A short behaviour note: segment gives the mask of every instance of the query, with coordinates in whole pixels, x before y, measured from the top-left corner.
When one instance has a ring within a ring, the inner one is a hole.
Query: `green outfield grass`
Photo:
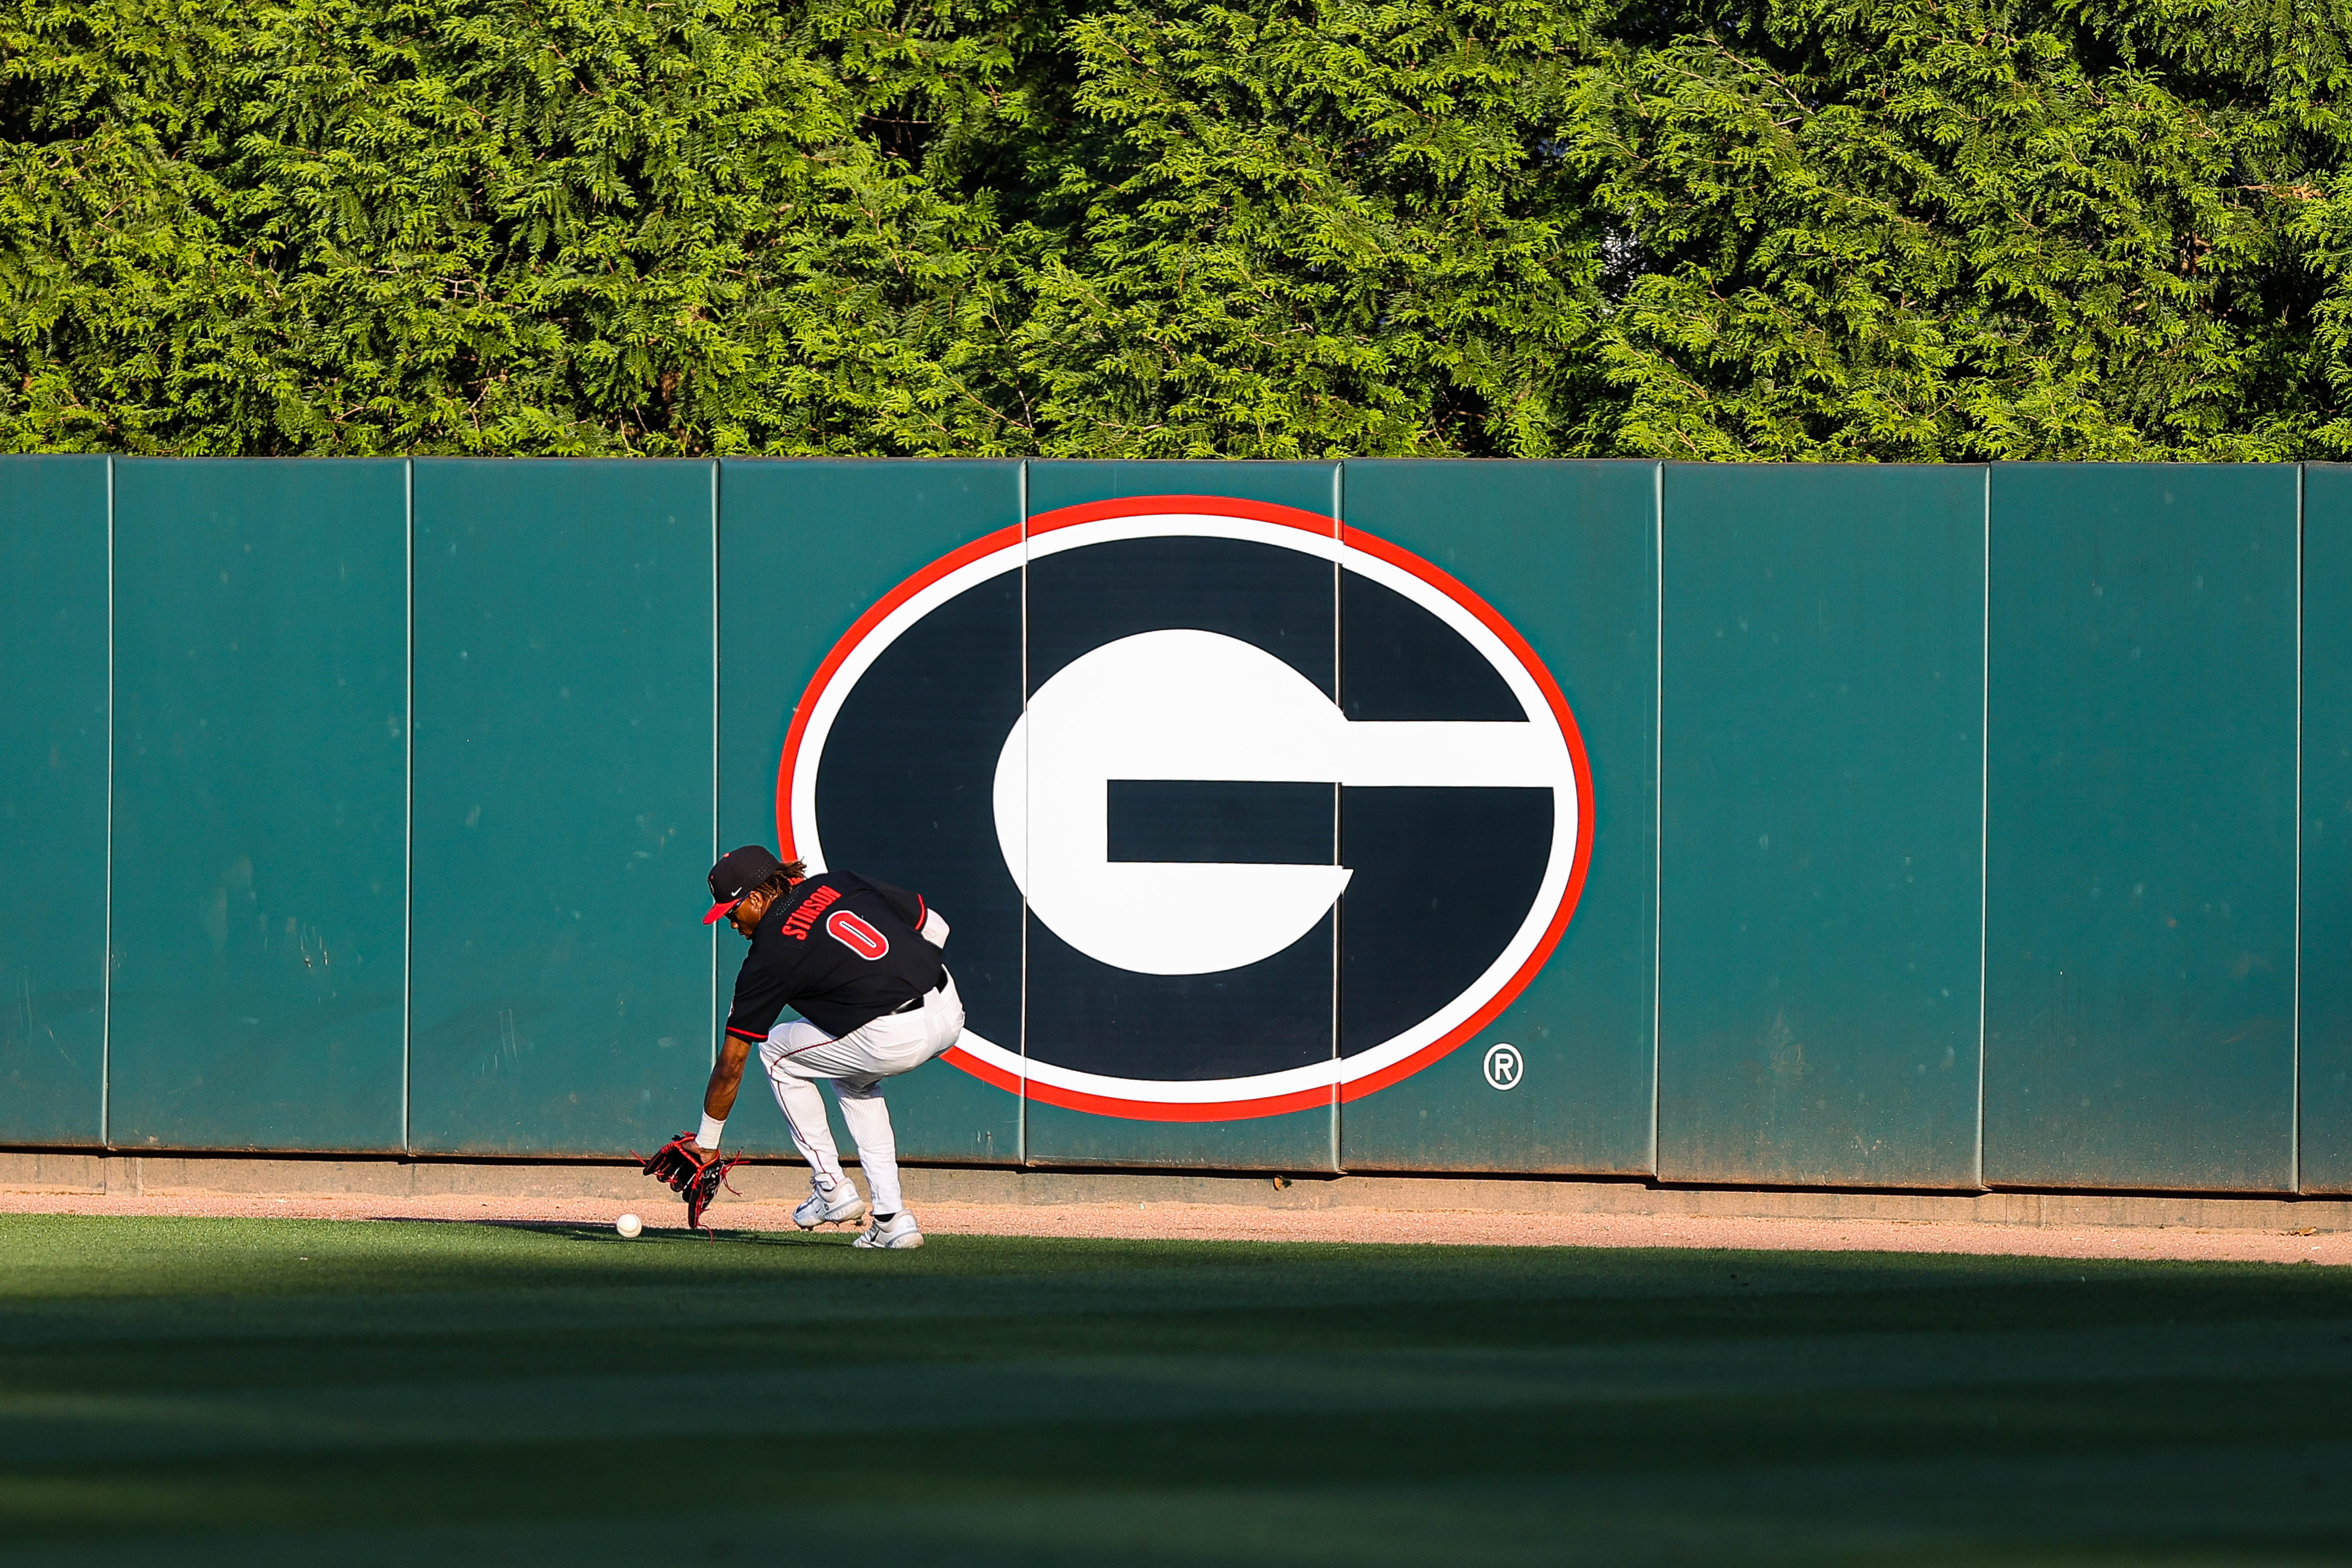
[[[0,1558],[50,1562],[665,1564],[677,1561],[958,1564],[1223,1564],[2339,1563],[2352,1555],[2352,1269],[1845,1255],[1057,1241],[938,1237],[919,1254],[858,1254],[840,1237],[648,1234],[462,1224],[0,1217]]]

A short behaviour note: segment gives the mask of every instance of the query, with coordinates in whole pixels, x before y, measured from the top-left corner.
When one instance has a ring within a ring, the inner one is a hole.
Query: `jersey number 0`
[[[832,913],[824,922],[826,931],[861,958],[870,962],[883,958],[889,951],[888,940],[868,922],[846,909]]]

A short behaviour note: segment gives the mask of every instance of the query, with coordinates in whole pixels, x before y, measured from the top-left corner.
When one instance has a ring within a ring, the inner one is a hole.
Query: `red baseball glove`
[[[644,1173],[666,1184],[685,1200],[690,1226],[709,1231],[701,1219],[723,1185],[733,1191],[726,1183],[727,1173],[740,1161],[740,1157],[722,1158],[715,1152],[705,1155],[694,1147],[696,1133],[683,1131],[643,1163]]]

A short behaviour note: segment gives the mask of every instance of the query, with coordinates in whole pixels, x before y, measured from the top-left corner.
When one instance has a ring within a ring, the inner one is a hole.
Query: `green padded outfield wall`
[[[411,1147],[424,1152],[578,1153],[654,1147],[693,1118],[714,1045],[713,936],[698,923],[714,843],[715,465],[694,462],[446,460],[415,464],[415,723]]]
[[[938,561],[992,535],[1019,536],[1022,467],[1018,462],[746,461],[721,464],[720,837],[723,845],[780,846],[778,766],[801,699],[828,654],[869,608]],[[1019,1046],[1022,900],[994,850],[987,785],[941,777],[942,740],[982,742],[992,753],[1021,712],[1021,583],[1017,566],[983,585],[960,614],[895,649],[908,674],[908,700],[860,706],[839,730],[843,760],[875,770],[848,793],[824,800],[826,864],[916,889],[937,901],[953,928],[951,958],[972,1027]],[[939,1060],[890,1083],[886,1090],[902,1156],[996,1163],[1020,1160],[1022,1098]],[[770,1092],[753,1073],[728,1124],[747,1148],[788,1152],[789,1136]],[[719,927],[719,1003],[723,1010],[746,945],[730,927]],[[971,705],[950,688],[947,674],[971,675],[986,700]]]
[[[114,464],[114,748],[109,1141],[122,1147],[394,1150],[402,1146],[407,736],[406,463],[155,459]]]
[[[109,464],[103,458],[0,458],[0,867],[11,894],[0,906],[0,1140],[46,1144],[95,1144],[102,1140],[108,745]]]
[[[742,946],[699,923],[714,851],[759,841],[922,891],[956,927],[947,955],[972,1018],[959,1051],[892,1086],[902,1153],[918,1161],[1276,1171],[1518,1172],[1854,1186],[2352,1192],[2352,472],[2320,466],[1877,468],[1455,462],[241,461],[1,458],[0,869],[18,893],[0,922],[0,1142],[20,1146],[615,1156],[690,1124]],[[781,1152],[782,1121],[756,1085],[733,1121],[740,1147]]]
[[[2294,1186],[2298,471],[2287,467],[2016,465],[1991,471],[1984,1173],[1995,1184],[2267,1191]]]
[[[1985,472],[1979,468],[1675,467],[1664,470],[1659,1173],[1673,1181],[1966,1187],[1977,1184]]]
[[[1469,586],[1521,632],[1560,684],[1590,756],[1595,829],[1588,875],[1567,932],[1535,982],[1458,1049],[1399,1083],[1341,1106],[1342,1162],[1349,1169],[1545,1171],[1635,1174],[1654,1170],[1656,656],[1658,465],[1644,463],[1504,462],[1471,464],[1397,460],[1346,464],[1341,501],[1345,523],[1412,552]],[[1385,848],[1408,858],[1429,855],[1428,881],[1444,886],[1444,846],[1426,838]],[[1522,1068],[1516,1077],[1488,1068],[1496,1051],[1516,1049]],[[1369,631],[1342,621],[1344,646]]]
[[[2304,472],[2303,667],[2300,1005],[2300,1184],[2306,1192],[2352,1193],[2352,467],[2312,464]]]

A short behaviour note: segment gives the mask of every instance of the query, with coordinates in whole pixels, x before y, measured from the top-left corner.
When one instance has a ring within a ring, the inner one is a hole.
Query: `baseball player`
[[[688,1198],[690,1223],[697,1224],[731,1162],[719,1159],[724,1121],[734,1105],[750,1052],[756,1047],[796,1148],[813,1170],[813,1193],[793,1213],[802,1228],[861,1217],[867,1206],[843,1171],[816,1081],[827,1080],[860,1156],[872,1194],[872,1221],[854,1244],[859,1248],[919,1248],[924,1237],[901,1196],[895,1139],[881,1083],[942,1055],[961,1037],[965,1014],[941,958],[948,924],[917,895],[839,870],[809,877],[802,862],[781,863],[761,846],[746,846],[723,856],[709,875],[714,902],[704,923],[725,918],[752,944],[739,973],[720,1055],[710,1075],[698,1131],[680,1134],[646,1166]],[[777,1023],[788,1005],[803,1017]]]

